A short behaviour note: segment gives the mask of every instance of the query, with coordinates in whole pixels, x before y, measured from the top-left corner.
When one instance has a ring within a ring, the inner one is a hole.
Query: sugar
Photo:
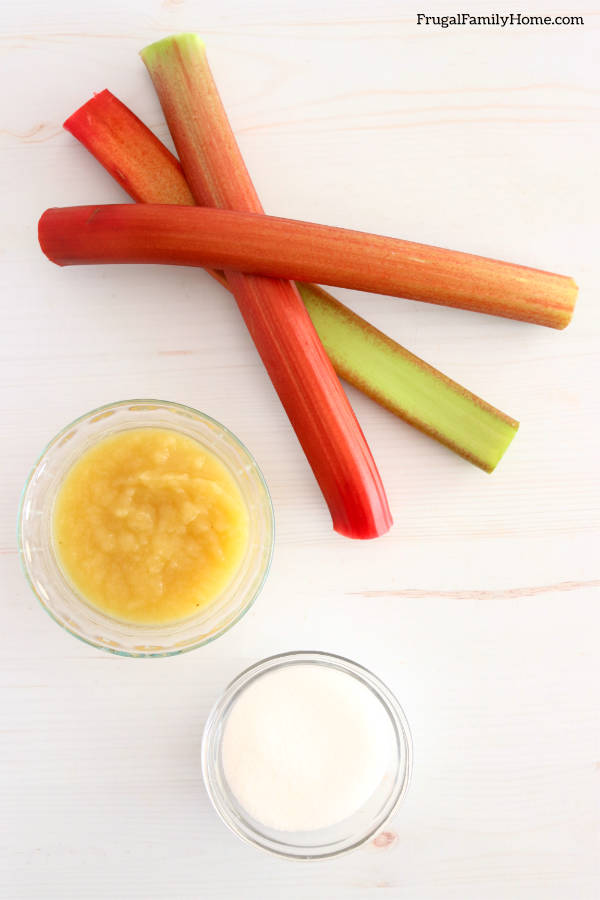
[[[224,774],[231,790],[245,811],[265,826],[284,831],[308,831],[330,826],[352,815],[371,797],[388,771],[394,748],[394,732],[386,711],[375,695],[353,676],[335,668],[306,663],[275,669],[259,677],[245,688],[231,710],[225,724],[222,747]]]

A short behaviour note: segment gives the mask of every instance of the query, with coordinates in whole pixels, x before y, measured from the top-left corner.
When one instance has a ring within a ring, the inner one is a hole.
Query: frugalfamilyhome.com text
[[[555,25],[584,25],[584,16],[564,16],[560,15],[552,16],[533,15],[522,13],[511,13],[503,14],[495,13],[487,15],[476,15],[466,12],[460,12],[452,15],[431,15],[424,13],[417,13],[417,25],[435,26],[446,28],[453,26],[470,25],[492,26],[501,27],[532,25],[544,26]]]

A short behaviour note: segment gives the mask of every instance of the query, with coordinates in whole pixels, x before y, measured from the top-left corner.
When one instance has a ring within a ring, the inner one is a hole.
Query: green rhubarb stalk
[[[345,536],[362,539],[373,538],[389,530],[392,520],[381,479],[366,441],[342,387],[293,282],[264,278],[225,269],[226,278],[256,347],[299,440],[331,513],[334,530]],[[154,84],[194,200],[204,205],[262,213],[262,208],[240,153],[209,68],[202,42],[192,35],[165,39],[144,49],[141,54]]]
[[[299,283],[300,294],[338,375],[396,415],[487,472],[492,472],[517,432],[518,423],[398,344],[316,285]],[[104,90],[92,98],[66,120],[65,126],[137,202],[193,204],[193,199],[178,161],[136,115],[108,91]],[[227,287],[223,273],[208,269],[209,273]]]
[[[299,284],[299,290],[326,350],[338,374],[405,421],[485,471],[493,471],[517,432],[519,423],[472,393],[400,345],[357,315],[317,286]]]

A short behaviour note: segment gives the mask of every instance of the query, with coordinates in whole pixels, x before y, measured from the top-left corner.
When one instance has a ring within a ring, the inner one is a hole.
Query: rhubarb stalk
[[[537,323],[557,326],[566,310],[562,304],[570,294],[570,278],[497,261],[362,232],[254,213],[201,207],[148,205],[141,206],[112,206],[110,215],[120,232],[114,258],[102,259],[103,249],[97,234],[90,230],[70,245],[64,242],[62,257],[57,254],[55,261],[59,264],[114,262],[175,264],[179,265],[224,268],[257,275],[314,282],[373,292],[417,297],[417,283],[429,292],[453,290],[455,298],[470,284],[494,284],[498,297],[493,304],[494,314],[532,321],[535,314]],[[527,284],[534,285],[544,299],[544,308],[534,312],[528,300],[517,308],[516,294]],[[479,311],[491,312],[490,303],[486,300],[479,303]],[[457,301],[457,305],[473,309],[473,305]]]
[[[225,275],[254,342],[300,442],[330,510],[334,529],[347,537],[372,538],[385,533],[393,523],[381,479],[365,439],[343,389],[328,358],[294,284],[287,281],[247,275],[226,268]],[[206,59],[203,43],[194,35],[184,35],[154,43],[141,53],[154,83],[188,183],[196,203],[259,212],[263,211],[235,140]]]
[[[518,423],[398,344],[316,285],[298,284],[300,293],[314,325],[338,375],[396,415],[487,472],[492,472],[516,433]],[[178,161],[137,116],[107,89],[88,101],[67,119],[65,126],[98,160],[135,200],[141,202],[193,204],[193,199]],[[227,288],[223,273],[208,269],[210,274]]]

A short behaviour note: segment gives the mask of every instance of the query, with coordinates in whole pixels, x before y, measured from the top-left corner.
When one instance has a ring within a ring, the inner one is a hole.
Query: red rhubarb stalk
[[[314,325],[338,375],[396,415],[487,472],[492,472],[518,430],[518,423],[440,372],[384,334],[318,286],[299,283],[299,290]],[[140,202],[175,203],[193,205],[194,201],[178,161],[136,115],[108,91],[104,89],[69,117],[64,125],[99,161],[133,198]],[[227,282],[222,272],[209,269],[209,273],[227,288]]]
[[[391,527],[392,519],[379,473],[355,416],[295,286],[289,282],[238,273],[228,269],[224,272],[255,344],[306,455],[329,508],[335,530],[349,537],[367,539],[383,534]],[[202,42],[191,34],[155,43],[141,52],[156,89],[189,186],[196,203],[259,212],[263,211],[248,174],[209,69]]]
[[[556,327],[564,327],[574,302],[576,289],[569,278],[515,265],[395,239],[330,226],[230,210],[145,204],[97,207],[93,228],[83,230],[80,235],[68,231],[68,217],[77,214],[54,211],[54,216],[64,215],[64,243],[52,260],[60,264],[115,262],[132,263],[155,263],[222,268],[271,277],[308,281],[373,292],[423,299],[424,294],[448,299],[450,291],[455,305]],[[107,240],[111,228],[116,230],[115,241]],[[102,215],[105,229],[103,234],[98,219]]]

